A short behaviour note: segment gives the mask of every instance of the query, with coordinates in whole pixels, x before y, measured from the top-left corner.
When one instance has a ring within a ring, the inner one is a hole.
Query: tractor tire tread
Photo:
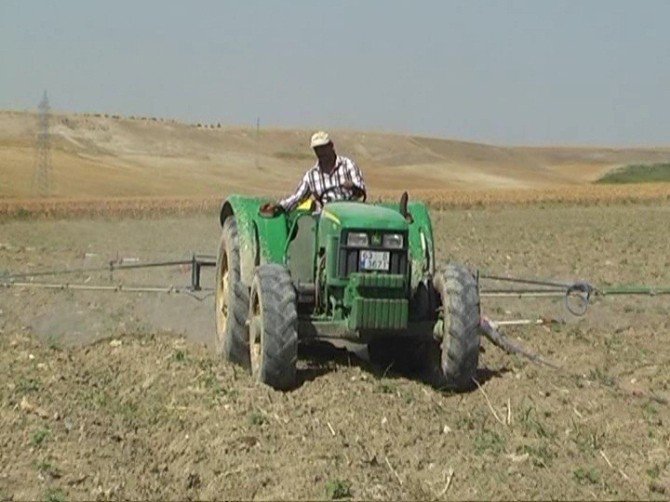
[[[259,371],[259,379],[264,383],[278,390],[289,390],[295,385],[296,377],[297,353],[298,348],[296,294],[288,271],[280,265],[274,264],[267,264],[259,267],[256,272],[260,289],[264,331],[264,342],[262,346],[261,367]]]
[[[478,364],[480,341],[480,309],[478,288],[476,279],[470,271],[461,265],[451,264],[436,279],[436,286],[442,299],[445,322],[441,347],[442,354],[441,367],[445,386],[460,391],[473,389]]]
[[[230,297],[229,302],[229,314],[226,325],[226,330],[221,341],[217,326],[217,352],[226,360],[245,367],[249,367],[249,350],[246,326],[249,304],[249,292],[247,287],[241,283],[241,274],[240,253],[238,231],[235,218],[231,216],[224,221],[217,259],[217,280],[219,280],[222,254],[224,249],[228,257]]]

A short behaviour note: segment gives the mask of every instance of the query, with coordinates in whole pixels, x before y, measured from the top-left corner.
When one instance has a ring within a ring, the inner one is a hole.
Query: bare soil
[[[380,368],[342,350],[315,348],[301,352],[299,388],[286,394],[255,384],[245,372],[217,360],[212,352],[213,308],[211,296],[199,300],[185,296],[0,289],[0,499],[317,499],[343,497],[371,499],[667,499],[670,495],[669,297],[609,297],[597,299],[583,319],[566,314],[559,300],[484,300],[484,313],[497,320],[546,315],[560,321],[549,326],[506,330],[508,335],[561,366],[558,371],[506,355],[485,341],[480,360],[480,390],[452,395],[427,387],[415,377]],[[443,262],[454,260],[491,272],[570,279],[585,278],[598,285],[621,283],[670,284],[668,221],[670,205],[623,205],[606,207],[542,207],[460,210],[433,213],[438,254]],[[194,216],[181,218],[104,220],[12,221],[0,224],[0,272],[98,265],[120,257],[148,260],[189,256],[191,251],[214,253],[219,231],[215,217]],[[185,284],[189,270],[176,267],[163,271],[115,273],[114,281],[135,284]],[[72,282],[109,283],[108,274],[89,274],[71,277]]]

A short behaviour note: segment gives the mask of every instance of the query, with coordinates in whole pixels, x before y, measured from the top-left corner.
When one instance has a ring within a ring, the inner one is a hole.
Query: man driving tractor
[[[480,308],[477,276],[462,265],[450,263],[436,274],[433,232],[427,206],[419,201],[409,204],[406,191],[397,207],[387,202],[360,203],[350,199],[367,195],[359,168],[349,159],[337,155],[328,135],[318,131],[310,140],[318,161],[305,175],[293,196],[261,206],[259,198],[233,194],[222,205],[219,218],[222,230],[217,259],[216,282],[216,351],[227,360],[249,369],[255,380],[282,391],[296,388],[299,343],[346,341],[367,346],[371,361],[386,368],[397,362],[426,372],[426,379],[434,385],[459,390],[471,389],[477,370],[480,344]],[[310,198],[324,208],[318,215],[307,207],[296,209],[297,204]]]
[[[270,203],[263,205],[261,209],[261,213],[274,215],[282,211],[289,212],[310,197],[316,202],[318,210],[326,203],[334,201],[345,201],[365,197],[366,190],[360,169],[351,159],[336,154],[333,143],[326,132],[320,131],[312,135],[310,145],[318,159],[316,164],[306,172],[294,194],[280,201],[276,204]]]

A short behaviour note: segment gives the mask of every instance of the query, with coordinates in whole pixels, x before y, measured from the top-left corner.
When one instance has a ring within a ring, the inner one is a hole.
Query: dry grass
[[[134,198],[79,199],[16,199],[0,200],[0,219],[10,219],[35,218],[40,219],[82,217],[129,217],[175,215],[182,215],[213,212],[220,207],[222,199],[217,197],[195,198],[138,197]]]
[[[648,203],[670,201],[670,182],[656,184],[614,186],[592,185],[526,190],[515,189],[474,191],[470,190],[416,190],[411,192],[412,199],[425,201],[432,209],[510,206],[523,206],[537,204],[605,205],[625,203]],[[174,197],[140,197],[88,199],[0,199],[0,219],[35,218],[40,219],[82,217],[138,217],[211,213],[218,210],[224,198],[211,196],[202,198]],[[372,192],[370,201],[397,200],[402,192],[398,189]]]
[[[215,197],[234,192],[270,195],[289,192],[315,160],[308,146],[309,130],[262,130],[259,138],[255,129],[201,127],[157,120],[132,120],[56,113],[52,118],[52,196],[60,198],[159,197]],[[660,147],[642,149],[553,147],[549,148],[509,147],[405,135],[331,130],[339,153],[352,157],[361,167],[368,185],[376,190],[431,190],[435,188],[452,190],[539,189],[591,183],[618,166],[670,162],[670,148]],[[35,195],[34,185],[36,117],[32,114],[0,112],[0,199],[29,198]]]
[[[659,183],[646,185],[626,186],[576,185],[538,189],[511,189],[497,190],[493,189],[477,191],[453,190],[419,190],[410,192],[413,198],[425,201],[430,207],[439,209],[446,208],[492,207],[499,206],[522,206],[535,204],[552,203],[589,206],[641,202],[658,202],[670,200],[670,183]],[[392,198],[400,193],[384,193],[384,198]]]

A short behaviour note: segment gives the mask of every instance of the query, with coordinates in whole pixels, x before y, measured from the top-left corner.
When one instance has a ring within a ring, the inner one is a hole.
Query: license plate
[[[388,271],[390,263],[390,253],[385,251],[378,251],[360,250],[359,267],[362,270],[379,270]]]

